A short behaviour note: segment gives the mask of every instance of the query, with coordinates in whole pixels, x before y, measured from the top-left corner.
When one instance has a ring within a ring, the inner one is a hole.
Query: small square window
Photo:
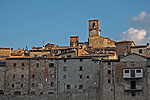
[[[79,68],[79,71],[83,71],[83,69],[81,65]]]
[[[13,78],[16,78],[16,75],[13,75]]]
[[[33,73],[32,78],[35,78],[35,75]]]
[[[108,79],[108,83],[111,83],[110,79]]]
[[[14,67],[16,67],[16,63],[14,63]]]
[[[119,78],[116,78],[116,81],[119,82]]]
[[[54,63],[49,63],[49,68],[53,67],[52,68],[54,67]]]
[[[40,92],[41,96],[43,93],[44,92]]]
[[[87,79],[89,79],[89,76],[87,76]]]
[[[139,49],[139,53],[142,53],[142,49]]]
[[[126,50],[130,49],[129,48],[129,46],[126,46]]]
[[[32,83],[32,87],[36,86],[34,85],[36,84]]]
[[[54,82],[51,82],[51,87],[55,86],[54,85]]]
[[[55,78],[55,76],[56,75],[52,74],[52,78]]]
[[[108,70],[108,74],[111,74],[111,70]]]
[[[14,87],[14,84],[12,84],[12,87]]]
[[[81,78],[79,79],[82,79],[82,75],[78,76]]]
[[[21,78],[24,78],[24,75],[21,75]]]
[[[141,70],[136,70],[136,73],[141,73]]]
[[[22,63],[22,66],[24,66],[24,63]]]
[[[37,54],[34,54],[34,57],[37,57]]]
[[[80,59],[80,62],[84,61],[82,60],[84,59]]]
[[[67,89],[70,89],[70,85],[67,85]]]
[[[108,62],[108,65],[111,65],[111,62]]]
[[[66,75],[63,75],[63,79],[66,79]]]
[[[79,85],[79,89],[83,89],[83,85]]]
[[[65,65],[63,68],[63,71],[67,71],[67,67]]]
[[[129,73],[129,70],[125,70],[125,73]]]
[[[131,65],[134,65],[135,63],[136,62],[131,62]]]
[[[39,63],[36,63],[36,68],[39,68]]]
[[[126,63],[127,62],[122,62],[122,65],[125,65]]]
[[[136,94],[136,92],[132,92],[132,94],[130,95],[135,96]]]
[[[23,84],[21,84],[21,87],[23,87]]]

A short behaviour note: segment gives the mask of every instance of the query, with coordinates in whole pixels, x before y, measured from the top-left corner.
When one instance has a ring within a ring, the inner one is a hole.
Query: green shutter
[[[54,63],[49,63],[49,68],[52,67],[54,67]]]
[[[39,63],[36,63],[36,67],[39,68]]]

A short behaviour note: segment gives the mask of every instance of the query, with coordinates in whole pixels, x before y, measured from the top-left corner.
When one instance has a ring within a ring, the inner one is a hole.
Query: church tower
[[[100,26],[100,21],[98,20],[93,19],[95,20],[89,20],[89,39],[91,37],[100,36],[100,31],[101,33]]]

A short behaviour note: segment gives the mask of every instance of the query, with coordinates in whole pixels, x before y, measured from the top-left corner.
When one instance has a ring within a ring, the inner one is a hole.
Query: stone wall
[[[6,95],[8,96],[4,95],[0,96],[0,100],[99,100],[99,95],[94,93],[77,93],[75,94],[59,94],[45,95]]]

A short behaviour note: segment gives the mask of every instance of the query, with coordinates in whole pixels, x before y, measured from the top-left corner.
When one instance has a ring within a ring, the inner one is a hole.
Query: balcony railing
[[[141,85],[139,85],[135,87],[130,88],[132,87],[130,86],[128,86],[124,85],[124,90],[139,90],[139,91],[143,89],[143,86]]]

